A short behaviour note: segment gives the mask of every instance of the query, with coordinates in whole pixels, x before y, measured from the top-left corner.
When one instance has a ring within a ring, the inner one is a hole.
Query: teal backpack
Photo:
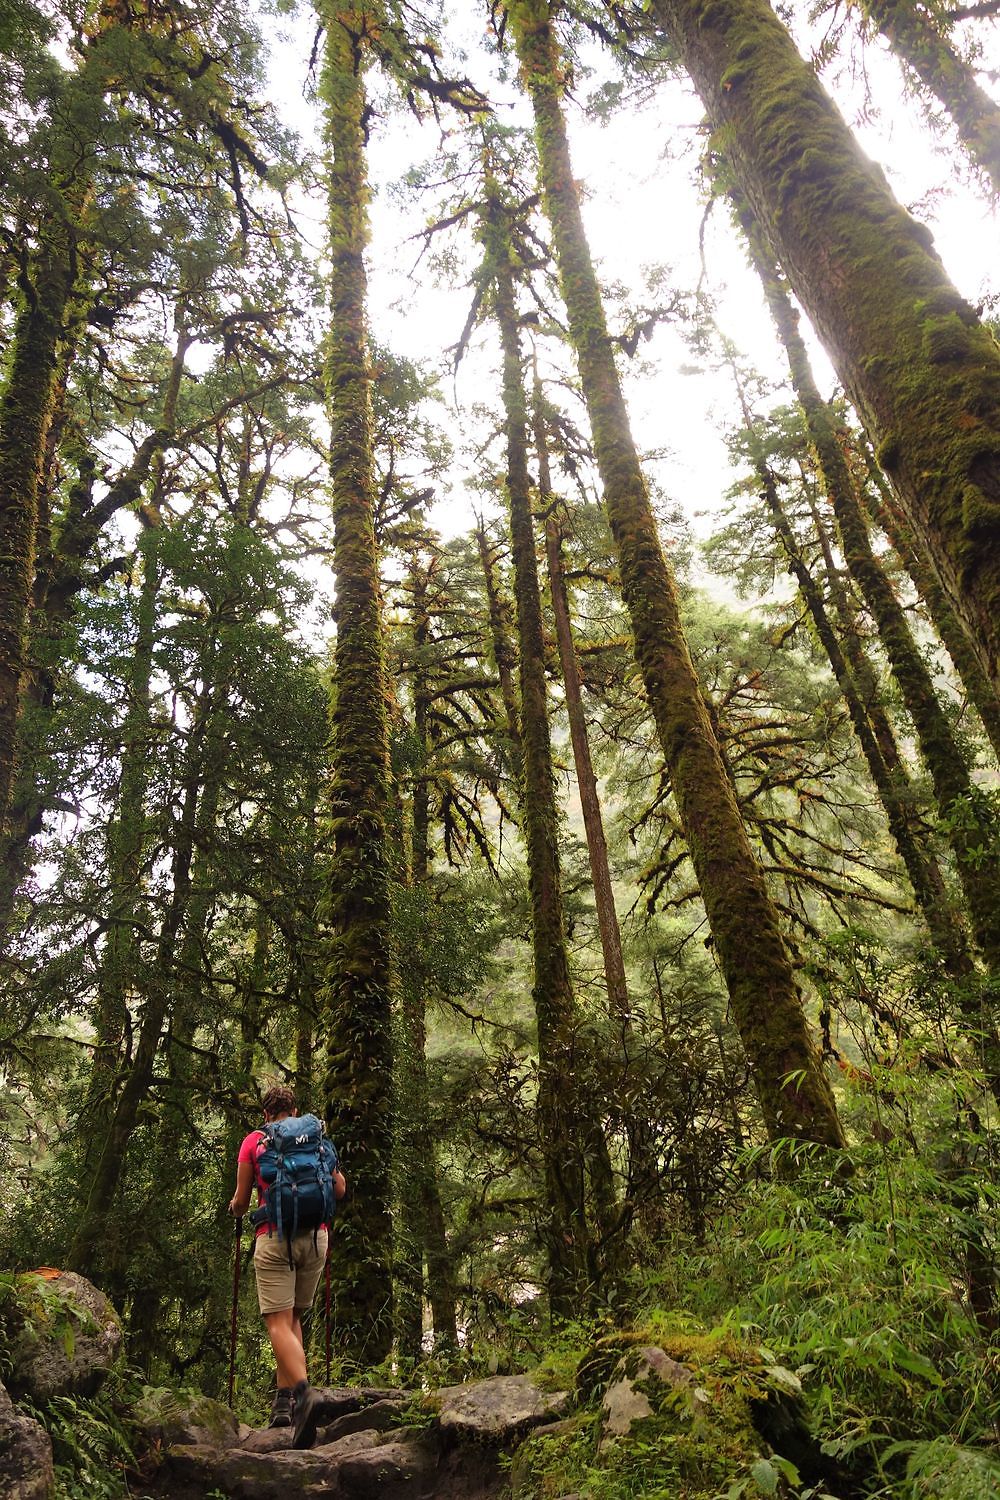
[[[257,1159],[259,1176],[264,1185],[264,1200],[252,1217],[256,1225],[267,1224],[270,1232],[290,1241],[299,1233],[310,1230],[316,1233],[324,1225],[332,1225],[336,1209],[334,1175],[338,1166],[338,1156],[333,1143],[326,1138],[324,1125],[313,1113],[272,1122],[263,1127],[264,1146]]]

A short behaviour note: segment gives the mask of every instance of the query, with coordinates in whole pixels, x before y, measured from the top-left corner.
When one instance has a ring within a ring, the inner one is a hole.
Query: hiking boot
[[[316,1393],[304,1379],[297,1383],[292,1392],[293,1404],[293,1437],[292,1448],[297,1450],[311,1448],[315,1440],[320,1412]]]
[[[292,1388],[278,1388],[272,1403],[269,1427],[274,1428],[285,1428],[292,1425]]]

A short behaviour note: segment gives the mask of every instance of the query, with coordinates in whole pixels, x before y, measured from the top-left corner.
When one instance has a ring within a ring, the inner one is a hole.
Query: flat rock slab
[[[519,1436],[534,1427],[560,1418],[568,1408],[569,1396],[567,1392],[550,1393],[540,1390],[528,1376],[498,1376],[486,1380],[440,1389],[431,1399],[438,1410],[440,1429],[456,1438],[501,1443]]]
[[[229,1449],[222,1452],[210,1446],[183,1445],[169,1449],[165,1458],[172,1480],[178,1488],[191,1487],[191,1492],[205,1494],[217,1489],[232,1500],[298,1500],[299,1496],[317,1500],[350,1495],[352,1491],[341,1487],[340,1478],[345,1464],[371,1447],[377,1449],[383,1440],[378,1433],[354,1433],[336,1443],[304,1451],[289,1450],[273,1453],[256,1453],[245,1448]],[[162,1492],[173,1496],[177,1491],[172,1488]]]
[[[401,1425],[408,1405],[405,1401],[393,1399],[383,1399],[354,1412],[344,1414],[325,1427],[321,1427],[317,1437],[317,1445],[332,1442],[351,1433],[366,1430],[384,1432]]]
[[[338,1417],[356,1412],[386,1400],[406,1401],[411,1393],[398,1388],[360,1387],[313,1387],[319,1402],[323,1420],[332,1421]]]
[[[411,1500],[427,1492],[436,1468],[436,1455],[419,1441],[410,1440],[382,1444],[347,1459],[340,1465],[340,1480],[344,1495],[354,1500]]]

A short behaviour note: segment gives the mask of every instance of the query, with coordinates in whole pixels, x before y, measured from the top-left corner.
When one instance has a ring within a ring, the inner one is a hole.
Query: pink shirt
[[[259,1157],[265,1147],[265,1135],[263,1130],[258,1129],[253,1131],[244,1138],[238,1153],[238,1163],[247,1163],[252,1166],[257,1192],[258,1207],[264,1203],[265,1188],[259,1170]],[[256,1236],[268,1233],[269,1225],[265,1222],[257,1227]]]

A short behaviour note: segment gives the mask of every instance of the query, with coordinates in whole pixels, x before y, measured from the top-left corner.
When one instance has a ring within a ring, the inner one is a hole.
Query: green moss
[[[754,1428],[750,1405],[796,1384],[793,1377],[770,1366],[761,1351],[724,1328],[705,1329],[682,1314],[655,1314],[644,1327],[602,1338],[581,1364],[577,1383],[586,1408],[552,1431],[529,1439],[518,1452],[512,1472],[512,1494],[519,1500],[543,1500],[572,1493],[598,1500],[713,1500],[730,1485],[748,1477],[754,1464],[761,1463],[765,1449]],[[634,1419],[626,1434],[611,1437],[605,1429],[601,1400],[610,1381],[624,1378],[646,1399],[647,1413]],[[660,1349],[684,1371],[665,1381],[654,1374],[643,1350]]]
[[[957,313],[953,312],[927,319],[924,325],[923,344],[923,351],[927,359],[933,363],[942,363],[963,358],[966,346],[966,323]]]
[[[390,1349],[392,1228],[389,1202],[392,1131],[391,951],[389,742],[378,551],[375,543],[371,408],[366,319],[367,178],[365,148],[365,43],[351,32],[351,14],[323,2],[317,8],[326,38],[319,92],[325,109],[331,308],[324,375],[330,426],[330,464],[336,586],[335,690],[331,703],[332,759],[329,830],[335,858],[321,913],[329,932],[323,966],[319,1032],[327,1038],[322,1110],[338,1122],[338,1144],[366,1191],[352,1196],[339,1220],[331,1251],[343,1353],[364,1363],[377,1363]]]

